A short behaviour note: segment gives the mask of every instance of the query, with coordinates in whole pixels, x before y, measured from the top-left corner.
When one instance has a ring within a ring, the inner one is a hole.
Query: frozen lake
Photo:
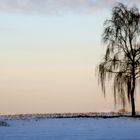
[[[140,119],[136,118],[115,118],[109,119],[81,118],[65,118],[63,119],[41,119],[37,120],[33,119],[27,120],[10,120],[6,121],[10,124],[10,127],[0,127],[0,140],[140,140]]]

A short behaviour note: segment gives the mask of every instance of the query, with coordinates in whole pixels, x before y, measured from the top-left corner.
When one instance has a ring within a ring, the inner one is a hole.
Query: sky
[[[101,59],[104,53],[105,49],[101,41],[101,35],[103,31],[103,22],[111,16],[111,10],[117,1],[113,0],[36,0],[0,0],[0,77],[0,114],[34,113],[83,112],[102,112],[115,110],[113,100],[111,88],[109,87],[107,95],[105,99],[98,84],[98,78],[95,70]],[[140,4],[139,0],[122,0],[121,2],[131,6]]]

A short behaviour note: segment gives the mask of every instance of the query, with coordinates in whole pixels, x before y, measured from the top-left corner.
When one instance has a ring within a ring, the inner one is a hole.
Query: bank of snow
[[[33,118],[29,119],[10,119],[6,121],[11,125],[8,127],[0,127],[0,140],[140,140],[140,119],[138,118],[132,118],[122,117],[124,118],[119,117],[121,118],[111,118],[106,119],[100,118],[62,118],[60,119],[56,118],[36,119]]]

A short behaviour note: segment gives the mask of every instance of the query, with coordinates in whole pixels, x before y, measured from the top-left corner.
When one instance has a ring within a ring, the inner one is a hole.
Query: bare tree
[[[118,3],[112,10],[112,15],[111,19],[105,21],[104,26],[104,31],[102,37],[103,41],[106,45],[106,52],[102,61],[99,65],[98,67],[99,81],[101,85],[102,89],[105,95],[105,89],[107,80],[110,80],[110,82],[113,82],[113,88],[115,103],[120,103],[124,106],[125,106],[127,102],[131,104],[132,110],[132,116],[136,116],[135,107],[135,100],[136,86],[140,77],[140,16],[138,8],[134,7],[130,8],[121,3]]]

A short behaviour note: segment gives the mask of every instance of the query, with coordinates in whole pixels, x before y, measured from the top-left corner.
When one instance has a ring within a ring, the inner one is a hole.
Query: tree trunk
[[[135,103],[134,94],[133,92],[131,95],[131,104],[132,112],[132,116],[135,116],[136,115],[135,108]],[[134,90],[132,91],[134,92]]]
[[[133,60],[133,66],[132,64],[133,68],[132,73],[133,77],[132,81],[133,79],[132,83],[131,96],[131,101],[132,113],[133,118],[136,114],[135,107],[135,99],[134,95],[135,91],[135,81],[136,83],[135,79],[136,81],[135,76],[135,65],[134,61],[135,63],[135,58],[133,58],[134,62]]]
[[[132,116],[135,116],[136,115],[135,108],[135,99],[134,95],[135,89],[135,71],[133,66],[133,83],[131,91],[131,102],[132,112]]]

